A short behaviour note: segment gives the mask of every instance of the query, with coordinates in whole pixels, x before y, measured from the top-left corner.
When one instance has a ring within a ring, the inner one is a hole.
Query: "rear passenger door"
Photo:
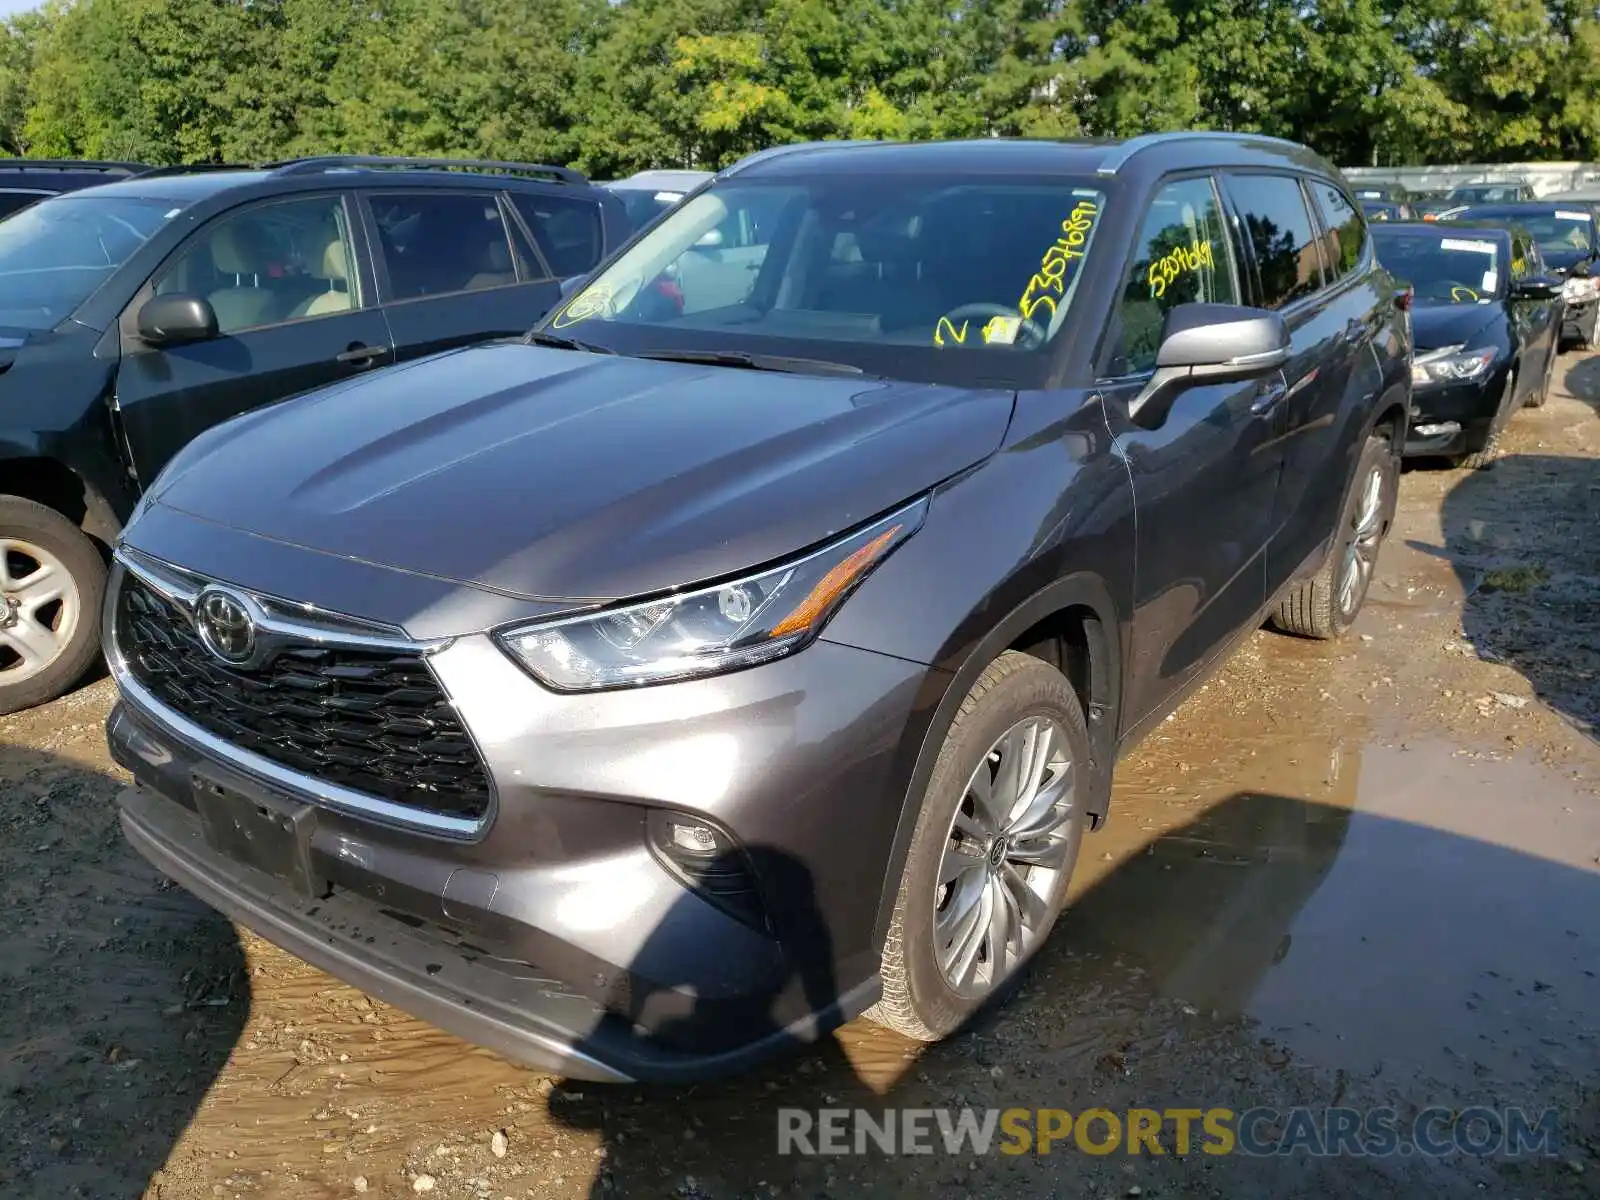
[[[1269,596],[1285,585],[1319,541],[1331,532],[1334,513],[1324,511],[1328,478],[1344,474],[1327,461],[1336,435],[1335,425],[1351,363],[1348,337],[1359,314],[1341,288],[1329,285],[1338,265],[1325,263],[1324,246],[1302,178],[1286,172],[1229,173],[1226,185],[1252,268],[1252,303],[1281,312],[1292,338],[1291,358],[1284,368],[1285,389],[1263,416],[1270,424],[1283,475],[1273,506],[1265,586]]]
[[[369,190],[362,193],[362,207],[375,251],[377,284],[381,305],[399,359],[407,359],[501,336],[517,336],[527,331],[559,296],[559,286],[541,262],[528,260],[531,252],[514,244],[509,209],[498,190],[435,189]]]
[[[1134,423],[1126,407],[1151,378],[1167,313],[1179,305],[1192,302],[1243,303],[1239,247],[1233,238],[1212,176],[1170,178],[1157,188],[1142,216],[1096,386],[1104,395],[1112,434],[1131,473],[1137,519],[1135,602],[1124,708],[1129,728],[1161,707],[1257,616],[1265,601],[1265,560],[1282,457],[1269,420],[1257,411],[1284,390],[1278,373],[1246,381],[1194,386],[1178,394],[1162,419]]]

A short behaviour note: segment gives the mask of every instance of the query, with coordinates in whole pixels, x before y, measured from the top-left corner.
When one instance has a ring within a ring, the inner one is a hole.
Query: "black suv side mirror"
[[[137,316],[137,334],[142,341],[154,346],[160,346],[205,340],[217,336],[219,330],[217,316],[211,304],[205,298],[190,294],[175,293],[153,297],[141,307]]]
[[[1174,398],[1186,388],[1200,384],[1246,380],[1278,369],[1288,361],[1291,345],[1290,334],[1280,314],[1265,309],[1206,303],[1178,304],[1167,313],[1153,375],[1145,387],[1129,404],[1129,417],[1142,424],[1161,423]]]
[[[1567,273],[1571,277],[1586,278],[1592,274],[1592,256],[1591,258],[1581,259],[1570,268]]]
[[[560,298],[564,300],[575,294],[587,281],[590,277],[590,273],[566,278],[559,283]]]

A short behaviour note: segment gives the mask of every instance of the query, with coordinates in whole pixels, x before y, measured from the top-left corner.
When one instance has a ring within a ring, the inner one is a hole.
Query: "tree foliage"
[[[257,161],[319,151],[449,154],[572,162],[601,177],[653,166],[718,166],[767,145],[800,139],[845,137],[1122,136],[1149,130],[1212,127],[1289,136],[1347,164],[1600,157],[1600,8],[1568,0],[343,0],[56,0],[0,24],[0,141],[12,154],[139,158],[151,162]]]

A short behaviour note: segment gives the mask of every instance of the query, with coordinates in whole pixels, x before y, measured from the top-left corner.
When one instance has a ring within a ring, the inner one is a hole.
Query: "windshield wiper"
[[[851,364],[813,358],[731,351],[661,350],[636,352],[631,356],[647,359],[733,367],[743,369],[789,373],[820,373],[862,376],[866,373],[860,368]]]
[[[617,353],[608,348],[576,339],[535,329],[528,332],[523,339],[526,343],[560,349],[581,351],[598,354],[611,355]]]

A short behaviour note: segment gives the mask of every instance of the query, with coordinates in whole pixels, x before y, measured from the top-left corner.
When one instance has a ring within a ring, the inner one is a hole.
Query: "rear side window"
[[[510,243],[497,201],[493,193],[441,192],[431,193],[372,193],[369,198],[389,278],[391,300],[405,300],[498,287],[516,282]]]
[[[1327,231],[1328,244],[1325,259],[1332,267],[1336,279],[1352,273],[1360,260],[1365,238],[1365,228],[1361,216],[1342,191],[1326,182],[1312,182],[1311,189],[1321,212],[1323,224]]]
[[[1269,175],[1235,176],[1229,184],[1244,224],[1244,233],[1254,252],[1262,290],[1261,303],[1266,308],[1279,308],[1316,291],[1322,285],[1320,253],[1299,180],[1291,176]]]
[[[511,196],[515,207],[527,225],[542,255],[557,278],[566,278],[586,273],[599,262],[603,251],[603,241],[600,208],[595,202],[570,197],[520,192]]]
[[[1166,313],[1177,305],[1195,302],[1238,304],[1239,298],[1231,247],[1213,181],[1206,177],[1173,182],[1161,188],[1153,198],[1136,237],[1134,262],[1125,283],[1119,310],[1119,342],[1108,369],[1113,376],[1144,372],[1154,367]]]

